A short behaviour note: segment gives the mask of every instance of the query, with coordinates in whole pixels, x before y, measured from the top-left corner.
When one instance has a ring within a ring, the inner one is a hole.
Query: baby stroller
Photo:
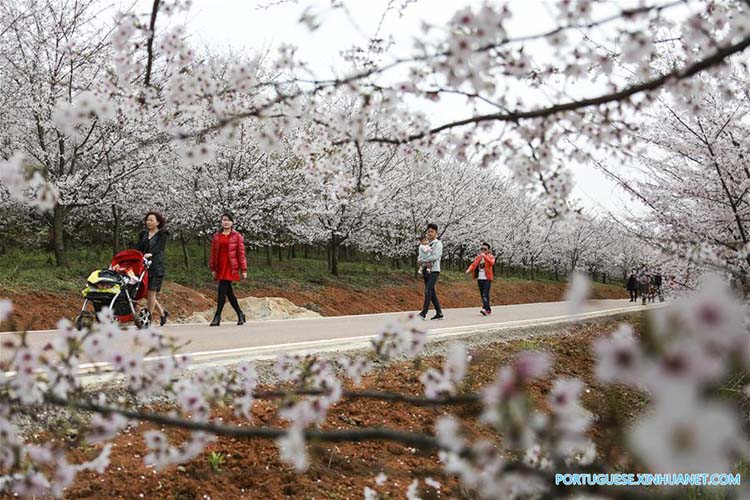
[[[636,277],[636,281],[639,293],[641,297],[642,301],[642,305],[646,305],[647,301],[651,294],[651,277],[645,270],[641,270]]]
[[[75,321],[75,326],[80,330],[91,325],[96,319],[96,314],[104,307],[109,307],[119,322],[133,321],[138,329],[147,328],[151,323],[151,311],[147,308],[139,308],[137,302],[146,295],[148,286],[148,270],[151,262],[145,258],[141,252],[136,250],[124,250],[113,257],[109,269],[98,270],[91,273],[87,280],[87,286],[82,293],[84,300],[82,308]],[[89,302],[93,308],[93,312],[87,309]]]

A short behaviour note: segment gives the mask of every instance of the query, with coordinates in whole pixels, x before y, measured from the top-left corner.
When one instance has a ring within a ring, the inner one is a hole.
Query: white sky
[[[275,48],[282,44],[297,45],[299,58],[307,63],[318,79],[346,70],[339,53],[355,45],[364,46],[376,32],[389,0],[345,0],[347,10],[329,8],[330,0],[304,1],[299,3],[274,0],[193,0],[193,7],[181,20],[186,21],[188,34],[195,44],[218,48],[246,49],[252,52]],[[379,34],[383,38],[393,37],[395,44],[390,53],[408,54],[411,50],[413,38],[419,35],[422,21],[443,26],[462,5],[481,5],[479,1],[421,0],[409,4],[399,17],[399,8],[406,0],[392,0],[395,8],[386,15]],[[603,213],[606,209],[620,214],[629,199],[615,184],[594,168],[572,166],[576,181],[573,195],[586,207]],[[516,0],[512,5],[516,15],[507,28],[514,35],[538,33],[557,26],[549,0]],[[431,107],[429,116],[434,125],[466,117],[465,101],[457,99],[442,100],[439,108]],[[320,12],[321,27],[312,33],[297,21],[307,5],[315,5],[313,12]],[[138,7],[147,12],[152,1],[137,0]]]

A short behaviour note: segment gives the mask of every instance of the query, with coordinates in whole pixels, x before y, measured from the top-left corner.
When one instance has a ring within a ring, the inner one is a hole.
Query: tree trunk
[[[331,234],[330,245],[330,270],[333,275],[339,277],[338,266],[338,254],[339,248],[336,236]]]
[[[207,244],[208,242],[206,238],[202,238],[203,256],[203,263],[204,267],[208,267],[208,259]]]
[[[65,207],[58,204],[56,204],[53,210],[53,240],[56,265],[62,267],[62,266],[67,267],[68,264],[65,250],[64,233],[64,224],[66,212]]]
[[[296,259],[296,247],[295,245],[291,245],[290,250],[289,257],[290,261],[292,259]]]
[[[277,248],[278,260],[281,262],[283,259],[283,250],[282,246],[278,246]]]
[[[113,239],[112,243],[113,247],[113,255],[118,253],[122,247],[121,228],[121,219],[120,212],[117,207],[114,203],[111,208],[112,208],[113,220]]]
[[[309,258],[309,247],[308,245],[304,245],[303,250],[303,256],[306,260],[307,259]]]
[[[266,262],[269,267],[272,267],[271,247],[270,245],[265,247],[266,253]]]
[[[183,260],[185,268],[188,269],[189,267],[189,257],[188,248],[187,246],[188,242],[184,235],[181,235],[180,238],[181,245],[183,256]]]

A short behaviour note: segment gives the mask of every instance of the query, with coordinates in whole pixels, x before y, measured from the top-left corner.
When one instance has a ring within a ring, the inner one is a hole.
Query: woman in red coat
[[[245,324],[245,317],[240,308],[232,287],[232,281],[240,281],[240,273],[243,279],[247,279],[247,264],[244,245],[244,239],[242,235],[233,229],[233,218],[231,214],[225,212],[221,217],[222,230],[213,235],[209,265],[214,279],[219,282],[218,289],[217,309],[210,326],[219,326],[222,311],[227,298],[238,316],[238,325]]]
[[[493,278],[493,267],[495,262],[495,258],[491,253],[489,243],[482,243],[481,251],[466,271],[467,274],[473,271],[474,277],[477,281],[483,305],[482,309],[480,313],[485,316],[491,314],[490,291]]]

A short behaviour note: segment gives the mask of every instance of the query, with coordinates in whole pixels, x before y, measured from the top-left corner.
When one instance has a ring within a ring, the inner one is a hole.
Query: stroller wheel
[[[135,318],[135,324],[138,329],[143,329],[148,328],[151,324],[151,311],[147,308],[141,308],[138,312]]]
[[[81,311],[77,316],[75,320],[75,325],[76,329],[80,331],[84,329],[89,329],[93,324],[96,319],[95,315],[88,311]]]

